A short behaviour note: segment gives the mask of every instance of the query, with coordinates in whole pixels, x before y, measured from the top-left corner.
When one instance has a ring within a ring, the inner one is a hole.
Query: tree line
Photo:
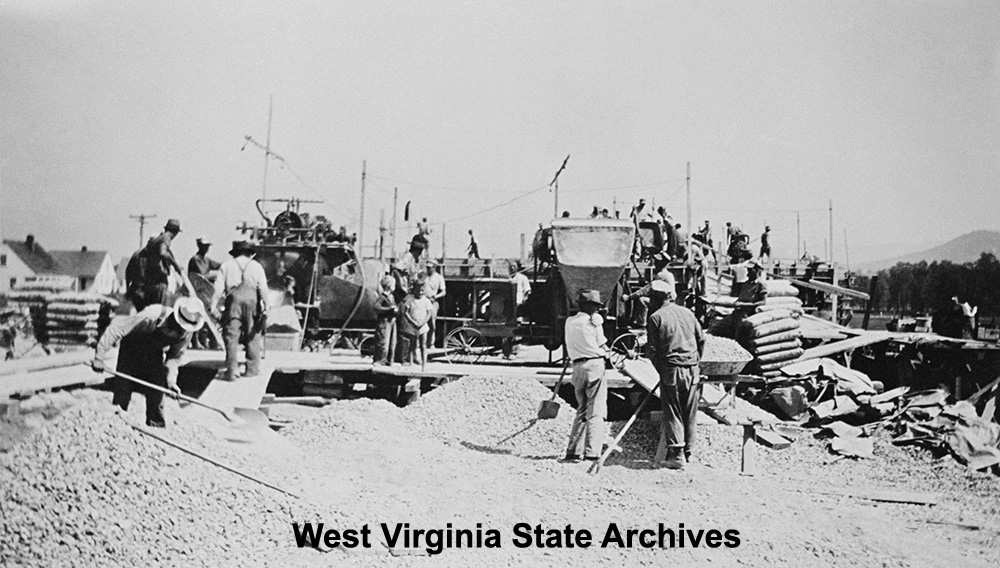
[[[878,279],[876,286],[873,310],[903,315],[948,313],[954,310],[955,304],[952,298],[957,296],[973,306],[977,306],[980,320],[984,318],[992,319],[1000,314],[1000,262],[993,253],[983,252],[979,259],[973,262],[958,264],[948,261],[901,263],[877,273]],[[858,276],[853,279],[852,288],[869,292],[871,276]]]

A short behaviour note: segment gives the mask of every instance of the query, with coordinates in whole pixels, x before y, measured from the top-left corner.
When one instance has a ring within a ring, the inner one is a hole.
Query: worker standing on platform
[[[115,318],[104,332],[97,345],[91,365],[94,372],[104,372],[107,352],[120,342],[117,371],[179,393],[177,380],[180,362],[192,335],[199,330],[205,321],[203,306],[197,299],[185,297],[179,299],[172,308],[159,304],[151,305],[134,315]],[[116,377],[113,383],[113,403],[127,412],[133,390],[145,391],[146,403],[146,426],[162,428],[166,426],[163,409],[163,393],[144,388],[128,380]]]
[[[565,462],[578,462],[584,459],[596,461],[599,457],[607,438],[605,421],[607,416],[607,384],[605,376],[605,360],[610,355],[603,329],[603,318],[598,312],[603,305],[598,290],[580,290],[577,300],[579,312],[565,320],[565,348],[573,366],[572,382],[578,407],[569,438]]]
[[[234,241],[230,254],[234,257],[221,265],[219,276],[215,283],[215,291],[211,303],[214,317],[221,318],[222,332],[226,350],[226,371],[225,380],[234,380],[239,376],[238,365],[238,353],[242,344],[246,352],[246,371],[243,376],[250,377],[259,375],[262,352],[262,335],[267,313],[267,279],[263,267],[253,257],[256,252],[255,247],[247,241]]]
[[[144,247],[132,255],[126,269],[127,297],[133,304],[137,311],[141,311],[147,306],[154,304],[165,304],[167,300],[168,284],[172,268],[180,276],[182,271],[171,250],[172,241],[181,231],[179,221],[175,219],[169,219],[160,235],[150,239]]]
[[[435,334],[437,318],[440,307],[440,303],[446,294],[446,286],[444,278],[438,271],[438,267],[436,262],[429,259],[426,268],[426,280],[424,286],[424,295],[431,301],[431,309],[428,323],[429,327],[426,344],[428,349],[433,347],[435,342]]]
[[[705,338],[701,327],[691,310],[675,303],[675,287],[668,281],[653,281],[651,291],[663,303],[649,318],[647,329],[647,349],[649,358],[659,374],[663,417],[661,424],[661,444],[666,446],[666,459],[663,465],[669,469],[683,469],[690,460],[695,438],[697,407],[700,396],[699,381],[699,363],[704,350]]]
[[[769,262],[771,255],[771,249],[769,240],[770,234],[770,227],[765,225],[765,229],[760,238],[760,253],[759,257],[761,262],[765,264]]]
[[[468,232],[470,238],[470,242],[467,248],[467,259],[475,258],[476,260],[480,260],[480,255],[477,242],[472,229],[469,229]]]

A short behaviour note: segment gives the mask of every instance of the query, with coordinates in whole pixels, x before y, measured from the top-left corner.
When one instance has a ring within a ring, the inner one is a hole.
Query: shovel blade
[[[537,417],[542,420],[547,419],[553,419],[557,417],[560,406],[559,402],[551,401],[543,401],[540,406]]]
[[[248,408],[233,408],[231,415],[237,419],[232,422],[232,426],[240,429],[255,430],[260,431],[269,430],[268,418],[259,410]]]

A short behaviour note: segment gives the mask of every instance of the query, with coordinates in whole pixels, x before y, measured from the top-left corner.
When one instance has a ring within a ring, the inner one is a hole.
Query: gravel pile
[[[261,559],[316,554],[291,548],[288,541],[289,522],[309,518],[337,518],[329,514],[321,515],[306,503],[227,472],[152,439],[132,429],[128,421],[140,423],[143,401],[136,395],[129,417],[119,416],[106,401],[70,408],[38,427],[37,432],[0,455],[0,499],[5,513],[0,517],[0,556],[6,565],[103,565],[124,566],[155,565],[194,565],[243,566],[258,565]],[[192,446],[201,439],[200,450],[219,458],[221,442],[212,440],[206,429],[173,426],[157,433]],[[262,467],[252,468],[253,452],[235,451],[221,460],[248,471],[259,473]],[[262,476],[275,481],[273,472],[263,472]]]
[[[557,398],[561,405],[557,418],[548,420],[537,420],[537,412],[542,401],[550,398],[553,392],[532,378],[466,377],[433,390],[402,412],[405,419],[419,431],[447,442],[483,450],[525,456],[558,456],[564,453],[575,410],[568,402]]]

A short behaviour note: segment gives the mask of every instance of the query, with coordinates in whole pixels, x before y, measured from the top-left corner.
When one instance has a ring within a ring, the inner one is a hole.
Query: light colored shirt
[[[518,272],[510,279],[516,284],[516,304],[520,305],[524,303],[527,297],[531,292],[531,286],[529,278],[525,274]]]
[[[218,306],[219,302],[239,286],[245,279],[247,283],[257,289],[259,298],[268,299],[267,278],[264,269],[260,263],[248,257],[241,256],[228,260],[222,264],[215,282],[215,290],[210,305],[214,308]]]
[[[428,276],[424,285],[424,295],[428,298],[436,301],[440,298],[446,296],[446,287],[444,278],[440,273],[436,272]]]
[[[609,355],[606,345],[607,341],[603,329],[603,318],[598,314],[589,315],[582,311],[566,319],[565,327],[565,342],[568,355],[572,361],[583,358],[603,357]]]
[[[133,315],[115,317],[105,330],[95,349],[95,359],[104,362],[108,351],[116,346],[125,336],[135,333],[152,333],[165,324],[166,320],[173,312],[172,308],[158,304],[154,304]],[[178,335],[177,340],[168,347],[165,357],[165,363],[168,374],[168,379],[176,379],[181,360],[192,335],[189,331]]]

